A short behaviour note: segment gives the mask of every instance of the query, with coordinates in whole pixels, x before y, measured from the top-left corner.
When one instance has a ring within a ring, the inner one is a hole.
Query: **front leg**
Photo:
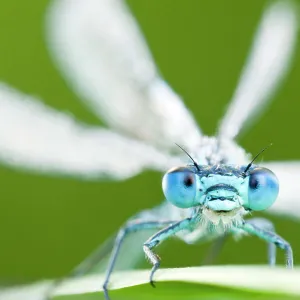
[[[124,240],[128,234],[133,232],[150,229],[157,229],[162,228],[167,225],[170,224],[174,223],[173,221],[169,220],[154,221],[146,220],[147,221],[136,219],[138,220],[132,220],[128,222],[125,226],[121,228],[115,240],[115,242],[113,250],[109,261],[108,266],[106,273],[105,280],[103,285],[103,289],[105,297],[105,299],[110,299],[108,293],[108,286],[109,280],[116,262],[121,246]]]
[[[293,267],[293,254],[292,249],[289,243],[286,241],[280,236],[274,232],[273,231],[265,230],[250,222],[245,221],[244,224],[238,227],[242,229],[246,232],[257,236],[261,238],[270,243],[272,243],[286,252],[286,267],[292,269]]]
[[[180,231],[181,230],[188,229],[188,230],[192,229],[195,221],[193,218],[188,218],[167,227],[161,230],[157,233],[148,239],[144,244],[143,249],[147,257],[153,265],[150,276],[150,283],[154,288],[155,286],[153,280],[153,278],[154,274],[159,267],[160,265],[160,259],[158,255],[154,253],[151,249],[158,245],[159,243]]]

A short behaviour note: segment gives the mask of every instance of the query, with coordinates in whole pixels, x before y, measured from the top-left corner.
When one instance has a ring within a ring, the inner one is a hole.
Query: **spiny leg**
[[[106,300],[107,299],[109,299],[108,292],[108,288],[107,288],[111,274],[115,265],[117,257],[119,253],[122,244],[127,234],[131,232],[150,229],[156,229],[161,228],[167,225],[174,223],[174,221],[149,221],[137,220],[133,220],[128,223],[122,228],[120,230],[117,236],[115,241],[113,250],[109,261],[107,270],[103,287],[104,292]]]
[[[264,218],[255,218],[247,220],[247,222],[261,229],[275,233],[275,228],[272,222]],[[276,264],[276,245],[273,243],[275,242],[269,242],[268,245],[268,261],[270,266],[275,266]]]
[[[186,229],[191,229],[194,221],[194,219],[190,218],[188,218],[183,220],[169,226],[163,229],[148,239],[144,244],[143,249],[145,253],[147,258],[149,259],[153,266],[150,275],[150,283],[154,288],[155,286],[153,280],[154,275],[160,265],[160,259],[158,255],[154,253],[151,249],[152,249],[164,240],[177,233],[178,231]]]
[[[265,230],[250,222],[247,221],[242,225],[237,228],[243,229],[246,232],[255,235],[268,242],[273,244],[282,249],[285,250],[286,258],[286,267],[292,269],[293,267],[293,253],[290,244],[281,237],[274,232],[269,230]]]

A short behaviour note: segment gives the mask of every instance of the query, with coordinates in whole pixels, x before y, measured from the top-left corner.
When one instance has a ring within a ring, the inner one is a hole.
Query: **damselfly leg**
[[[158,229],[174,223],[177,221],[166,220],[156,221],[133,220],[129,222],[121,228],[116,238],[112,254],[111,255],[106,274],[105,280],[103,286],[105,297],[108,300],[110,299],[108,293],[108,285],[110,277],[114,267],[121,247],[123,242],[127,235],[133,232],[144,230],[154,229]]]
[[[268,230],[262,229],[255,224],[248,221],[245,221],[243,225],[239,227],[244,230],[244,231],[253,235],[255,235],[271,244],[271,243],[280,248],[284,250],[286,254],[286,267],[290,269],[294,268],[293,267],[293,253],[292,248],[288,242],[286,241],[280,236],[274,232]],[[269,260],[272,264],[275,259],[275,254],[274,256],[275,251],[274,249],[270,247],[269,250]]]
[[[230,234],[228,233],[227,233],[217,238],[212,244],[206,256],[203,260],[202,264],[205,265],[209,265],[214,263],[217,258],[220,254]],[[273,232],[275,232],[275,229],[273,223],[267,219],[263,218],[253,218],[248,220],[248,222],[256,226],[261,229]],[[276,262],[276,246],[273,242],[269,242],[268,245],[267,258],[268,256],[268,262],[270,266],[275,266]],[[237,230],[236,228],[231,229],[231,233],[234,237],[238,237],[242,234],[241,230]]]

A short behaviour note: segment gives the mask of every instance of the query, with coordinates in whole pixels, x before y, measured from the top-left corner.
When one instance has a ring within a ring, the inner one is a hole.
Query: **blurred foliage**
[[[68,178],[57,178],[26,173],[0,166],[1,190],[0,233],[1,238],[0,277],[3,281],[27,281],[40,278],[61,276],[69,271],[118,228],[130,216],[143,208],[151,207],[160,202],[163,197],[161,189],[161,174],[147,172],[123,182],[91,182]],[[195,116],[205,133],[212,134],[232,95],[247,55],[257,25],[266,1],[252,1],[224,0],[218,1],[130,0],[128,2],[144,33],[154,57],[164,77],[182,97]],[[92,124],[102,124],[79,100],[69,88],[51,60],[45,43],[44,30],[45,14],[49,1],[35,0],[31,1],[0,1],[0,80],[6,82],[22,91],[36,96],[52,107],[74,114],[77,119]],[[271,142],[275,145],[264,154],[265,160],[283,160],[300,159],[300,141],[297,137],[297,121],[300,109],[299,97],[300,93],[300,52],[298,48],[292,68],[284,83],[279,89],[265,114],[239,141],[249,152],[254,153]],[[240,242],[228,241],[218,263],[266,263],[266,245],[255,238],[246,238]],[[188,246],[174,239],[163,251],[163,266],[185,266],[198,264],[210,245]],[[271,216],[278,230],[294,247],[296,262],[299,262],[300,246],[299,236],[300,223],[279,217]],[[278,254],[282,263],[283,252]]]

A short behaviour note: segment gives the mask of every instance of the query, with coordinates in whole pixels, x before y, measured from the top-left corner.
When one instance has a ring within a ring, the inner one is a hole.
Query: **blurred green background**
[[[77,179],[61,178],[31,174],[0,166],[1,190],[0,231],[1,242],[0,259],[0,279],[7,281],[26,281],[49,277],[57,277],[67,273],[109,236],[129,217],[141,209],[153,206],[163,199],[161,188],[161,173],[146,172],[123,182],[90,182]],[[255,1],[223,0],[217,1],[131,0],[127,1],[144,33],[156,62],[165,78],[182,97],[195,116],[205,133],[212,135],[232,95],[251,44],[252,38],[266,1]],[[50,1],[33,0],[29,1],[0,1],[0,80],[8,83],[24,92],[37,96],[52,107],[72,113],[80,120],[90,124],[102,124],[82,103],[69,88],[51,60],[44,38],[44,22],[45,12]],[[298,137],[298,124],[300,108],[300,51],[298,47],[291,71],[277,93],[265,114],[238,142],[252,154],[273,141],[274,145],[264,156],[267,160],[291,160],[300,158],[300,141]],[[237,243],[230,239],[217,262],[221,263],[266,263],[266,244],[250,236]],[[199,246],[189,246],[176,240],[168,242],[168,246],[161,251],[163,258],[163,266],[185,266],[198,264],[209,245]],[[294,246],[296,263],[300,261],[300,223],[272,215],[278,231]],[[278,252],[279,261],[283,262],[283,252]]]

